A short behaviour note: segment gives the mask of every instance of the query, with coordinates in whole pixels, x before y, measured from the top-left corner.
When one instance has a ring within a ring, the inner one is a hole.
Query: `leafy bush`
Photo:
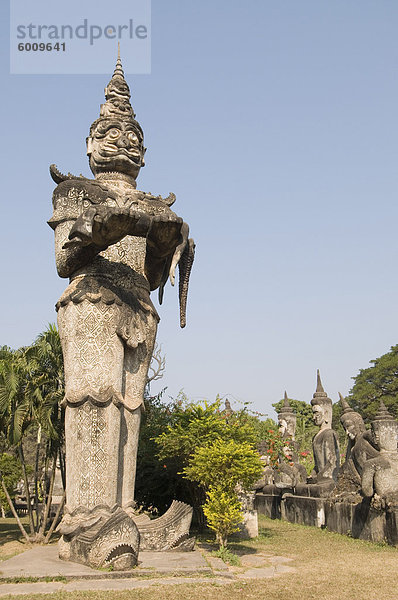
[[[216,540],[219,545],[221,550],[225,548],[227,544],[228,536],[233,533],[239,530],[239,525],[243,520],[243,516],[241,504],[235,493],[226,492],[220,487],[211,487],[206,493],[206,501],[203,507],[203,510],[207,520],[208,527],[216,532]]]

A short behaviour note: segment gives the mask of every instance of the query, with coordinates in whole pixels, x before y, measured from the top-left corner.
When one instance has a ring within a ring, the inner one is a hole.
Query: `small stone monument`
[[[380,455],[365,462],[362,475],[362,492],[365,497],[373,497],[373,501],[382,500],[382,504],[398,504],[398,456],[397,445],[398,423],[389,412],[381,400],[379,410],[371,424],[372,431],[375,441],[380,449]]]
[[[319,370],[317,370],[317,387],[315,392],[311,401],[314,423],[320,427],[319,431],[314,437],[312,441],[315,466],[308,483],[325,484],[329,484],[337,481],[340,463],[339,446],[337,436],[335,432],[332,428],[332,400],[327,395],[323,388],[320,376]]]
[[[114,73],[105,91],[106,102],[102,104],[99,117],[91,126],[87,144],[87,152],[94,179],[60,173],[53,164],[49,169],[57,186],[53,195],[54,216],[48,221],[55,234],[56,266],[60,277],[69,278],[70,282],[57,304],[59,330],[64,357],[65,375],[66,503],[65,515],[61,524],[60,557],[98,567],[111,564],[114,569],[127,569],[137,563],[139,535],[134,519],[134,490],[138,439],[145,384],[154,344],[159,317],[150,297],[150,291],[159,288],[160,303],[168,278],[174,285],[175,271],[179,265],[180,325],[184,328],[188,281],[194,254],[194,241],[188,238],[189,226],[170,209],[176,197],[172,194],[165,198],[136,190],[136,180],[144,161],[145,151],[143,133],[130,103],[130,90],[125,80],[119,53]]]

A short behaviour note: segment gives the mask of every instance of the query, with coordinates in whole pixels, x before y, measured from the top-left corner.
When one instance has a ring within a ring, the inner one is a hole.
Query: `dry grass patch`
[[[14,518],[5,518],[0,520],[0,561],[6,560],[24,551],[29,548],[22,536]],[[28,524],[28,519],[25,517],[21,519],[24,525]]]
[[[213,582],[172,585],[163,586],[156,584],[144,589],[136,589],[119,592],[108,591],[88,592],[60,592],[50,595],[32,595],[28,597],[32,600],[109,600],[205,600],[257,599],[266,597],[278,600],[398,600],[398,549],[369,543],[314,528],[260,518],[261,534],[256,540],[231,543],[231,549],[238,554],[256,553],[260,551],[265,554],[285,556],[294,559],[289,564],[297,569],[296,573],[283,574],[272,579],[251,580],[220,584]],[[26,600],[27,595],[9,596],[15,600]]]

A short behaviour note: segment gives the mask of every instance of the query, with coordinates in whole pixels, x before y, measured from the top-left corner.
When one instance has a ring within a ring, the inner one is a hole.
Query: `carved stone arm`
[[[372,461],[368,461],[365,464],[361,480],[362,492],[364,496],[368,497],[372,497],[374,493],[374,470]]]
[[[75,222],[74,220],[67,220],[57,225],[55,229],[55,248],[56,266],[59,277],[68,278],[77,270],[87,264],[100,252],[104,249],[93,244],[80,245],[76,244],[68,246],[69,236]]]

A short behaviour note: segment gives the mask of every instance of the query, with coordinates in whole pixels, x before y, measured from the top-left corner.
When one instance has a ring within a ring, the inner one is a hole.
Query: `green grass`
[[[221,547],[221,548],[211,553],[214,557],[221,558],[224,562],[224,563],[235,566],[239,566],[240,564],[240,560],[238,555],[232,552],[229,548],[225,547]]]

